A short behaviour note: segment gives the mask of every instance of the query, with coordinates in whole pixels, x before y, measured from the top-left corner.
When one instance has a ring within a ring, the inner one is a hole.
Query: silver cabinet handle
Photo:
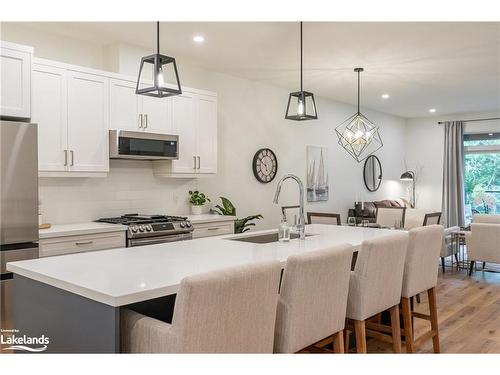
[[[209,228],[206,229],[210,231],[216,230],[219,230],[221,228],[217,227],[211,227]]]
[[[64,152],[64,166],[67,166],[68,164],[68,150],[65,149]]]
[[[69,165],[74,166],[74,151],[72,150],[70,150],[71,158],[71,164]]]
[[[193,169],[196,169],[197,168],[196,164],[197,166],[196,161],[196,156],[193,156],[194,165]]]
[[[95,241],[91,240],[88,240],[90,241],[75,242],[75,245],[79,246],[92,244]]]
[[[142,128],[143,126],[143,114],[139,114],[139,128]]]
[[[202,168],[201,167],[201,160],[200,156],[197,156],[198,160],[198,169]]]
[[[146,114],[144,115],[145,119],[145,128],[149,127],[148,126],[148,115]]]

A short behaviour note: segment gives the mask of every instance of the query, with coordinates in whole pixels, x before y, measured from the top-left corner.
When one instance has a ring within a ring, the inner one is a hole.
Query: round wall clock
[[[275,177],[278,169],[278,164],[276,156],[273,151],[267,148],[262,148],[255,153],[253,160],[252,166],[254,175],[257,180],[262,183],[268,183],[272,181]]]

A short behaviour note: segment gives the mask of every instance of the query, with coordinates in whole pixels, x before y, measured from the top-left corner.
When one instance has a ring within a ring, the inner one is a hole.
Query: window
[[[500,133],[485,133],[483,134],[470,134],[464,135],[464,146],[465,152],[464,163],[465,205],[465,217],[466,223],[470,223],[473,213],[500,214]]]

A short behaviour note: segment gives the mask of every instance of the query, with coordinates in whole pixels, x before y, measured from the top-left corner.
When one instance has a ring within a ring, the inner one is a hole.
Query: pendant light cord
[[[358,69],[357,73],[358,77],[357,98],[358,100],[357,109],[358,115],[360,112],[360,72]]]
[[[303,46],[302,27],[302,20],[300,23],[300,90],[302,93],[303,89]]]
[[[159,37],[159,26],[160,22],[158,20],[157,22],[157,54],[160,54],[160,50]]]

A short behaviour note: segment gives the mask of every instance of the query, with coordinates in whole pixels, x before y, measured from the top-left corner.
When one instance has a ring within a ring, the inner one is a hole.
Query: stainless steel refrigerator
[[[12,283],[13,275],[6,270],[6,262],[29,259],[38,258],[38,183],[37,148],[37,125],[29,123],[12,121],[0,121],[0,167],[1,171],[0,192],[0,287],[0,329],[13,329],[13,297]]]

